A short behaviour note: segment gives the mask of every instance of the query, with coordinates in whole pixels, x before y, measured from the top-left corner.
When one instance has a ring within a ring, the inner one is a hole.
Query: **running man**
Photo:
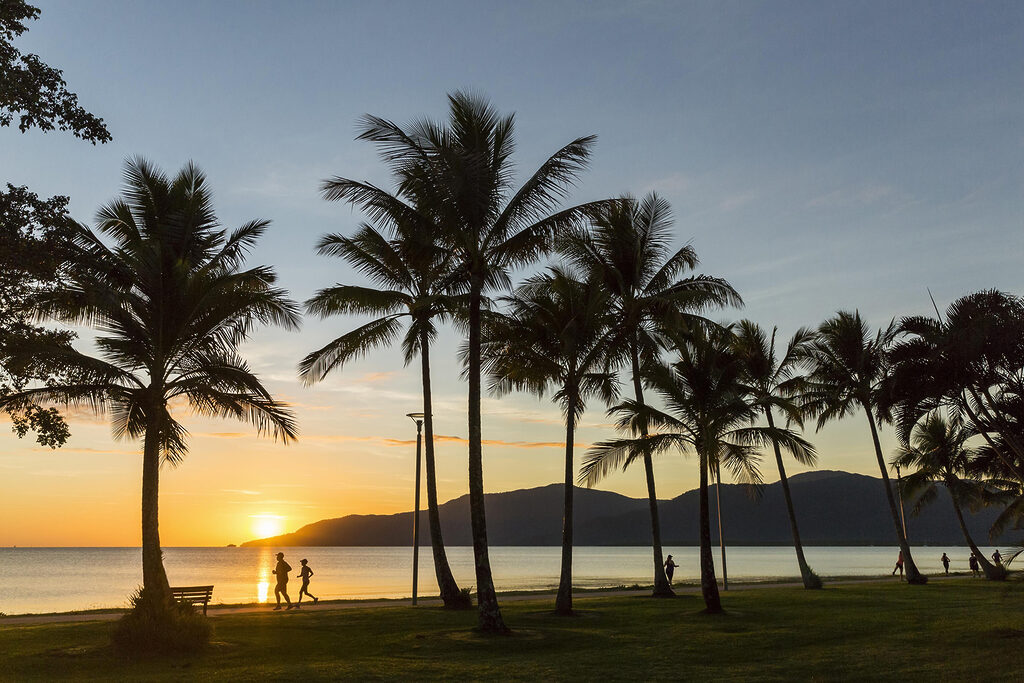
[[[949,574],[950,559],[946,553],[944,552],[941,557],[941,561],[944,568],[945,574]]]
[[[991,556],[994,562],[997,566],[1001,566],[1001,562],[1002,556],[998,549],[996,549]]]
[[[288,574],[292,568],[284,560],[284,554],[280,552],[276,554],[277,560],[276,568],[272,572],[277,578],[275,593],[277,604],[274,610],[281,610],[281,598],[282,594],[287,602],[287,610],[294,609],[287,592],[287,585],[289,578]]]
[[[301,608],[301,603],[303,595],[305,595],[312,599],[314,606],[318,601],[318,597],[312,595],[308,590],[310,578],[314,573],[308,565],[307,560],[305,558],[300,561],[302,566],[298,577],[302,579],[302,585],[299,592],[296,608],[297,609]]]

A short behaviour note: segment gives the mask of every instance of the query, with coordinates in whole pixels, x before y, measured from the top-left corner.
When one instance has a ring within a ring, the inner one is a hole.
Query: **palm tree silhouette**
[[[254,220],[229,233],[219,229],[205,175],[191,163],[170,179],[145,160],[135,158],[126,163],[124,195],[99,210],[96,232],[75,224],[64,288],[37,301],[39,314],[67,324],[90,324],[97,329],[96,354],[91,356],[63,346],[43,346],[21,352],[67,369],[75,381],[26,391],[22,395],[53,402],[85,406],[99,412],[109,410],[116,439],[143,439],[142,518],[143,589],[149,597],[166,604],[171,598],[160,546],[158,511],[160,465],[178,466],[187,454],[187,430],[171,410],[184,403],[197,415],[238,418],[286,442],[296,439],[297,429],[290,410],[273,398],[236,351],[258,322],[296,329],[300,323],[297,307],[276,284],[275,272],[266,265],[243,269],[245,258],[270,223]]]
[[[725,466],[743,483],[757,485],[762,482],[756,464],[761,449],[775,442],[801,460],[813,456],[814,447],[792,430],[752,425],[760,409],[746,394],[742,379],[742,362],[732,347],[730,332],[711,328],[693,328],[675,344],[679,359],[669,366],[649,365],[644,379],[666,406],[665,411],[631,400],[623,401],[610,412],[619,416],[618,426],[631,432],[640,438],[611,440],[597,444],[585,456],[580,478],[591,485],[629,459],[674,450],[697,453],[699,463],[699,520],[701,587],[707,613],[721,613],[722,609],[715,573],[711,542],[709,503],[709,475],[716,467]]]
[[[639,201],[629,195],[609,204],[595,216],[589,229],[574,231],[559,240],[559,251],[579,272],[602,281],[610,295],[610,308],[613,319],[611,330],[619,365],[630,366],[635,402],[644,405],[643,366],[656,361],[666,344],[666,330],[683,324],[700,326],[712,324],[697,313],[727,305],[742,305],[741,297],[725,280],[702,275],[681,276],[696,267],[699,261],[693,248],[688,245],[674,252],[669,251],[673,221],[670,205],[652,192]],[[645,472],[651,522],[654,571],[654,597],[674,596],[665,574],[653,463],[649,454],[641,454]],[[635,461],[627,458],[622,467],[627,467]],[[641,426],[641,436],[646,435],[646,427]]]
[[[490,633],[507,633],[494,588],[488,553],[483,481],[481,411],[481,312],[486,290],[510,287],[509,269],[526,266],[550,250],[554,234],[577,225],[605,203],[596,202],[556,211],[588,161],[595,137],[580,137],[551,155],[518,190],[513,191],[514,115],[501,115],[484,99],[461,91],[449,95],[449,117],[446,125],[423,119],[405,128],[376,116],[364,116],[360,138],[376,143],[399,185],[396,196],[368,183],[337,177],[325,183],[325,196],[359,204],[373,218],[398,215],[408,224],[430,225],[440,244],[453,252],[453,262],[467,290],[465,317],[467,336],[469,494],[477,587],[479,631]]]
[[[755,321],[743,320],[736,324],[734,344],[742,363],[742,380],[750,397],[764,415],[769,427],[775,428],[774,413],[778,410],[788,422],[803,427],[802,412],[798,404],[799,396],[806,381],[800,370],[806,345],[813,339],[813,332],[805,328],[799,329],[790,340],[781,359],[776,356],[776,340],[777,328],[773,328],[770,337]],[[791,527],[798,564],[805,589],[822,588],[821,580],[808,565],[805,559],[792,498],[779,444],[772,442]],[[800,452],[807,457],[800,464],[812,466],[817,463],[813,452]]]
[[[928,578],[918,571],[902,528],[879,439],[875,416],[884,390],[883,383],[890,369],[888,354],[897,332],[894,322],[873,336],[858,312],[841,311],[819,326],[817,336],[807,346],[807,356],[811,369],[803,398],[803,407],[809,415],[816,416],[818,431],[830,421],[841,419],[854,413],[858,407],[863,409],[868,422],[878,465],[882,478],[899,545],[906,563],[908,583],[925,584]]]
[[[928,415],[913,431],[910,444],[900,447],[892,463],[902,467],[915,469],[903,481],[909,495],[917,497],[914,509],[916,513],[936,498],[938,484],[943,484],[948,490],[957,519],[967,544],[978,559],[987,578],[994,580],[1006,579],[1006,569],[991,564],[980,550],[970,534],[963,517],[962,506],[969,501],[981,501],[987,496],[985,483],[973,479],[970,475],[975,451],[966,444],[973,435],[958,419],[948,420],[936,411]]]
[[[569,615],[573,614],[572,591],[574,456],[575,429],[589,398],[596,396],[609,403],[617,397],[617,384],[609,366],[607,328],[610,320],[607,306],[609,295],[599,280],[582,281],[575,279],[563,269],[555,267],[547,274],[531,278],[518,289],[515,296],[505,299],[509,309],[508,314],[495,316],[485,326],[484,363],[492,379],[491,390],[499,396],[515,390],[531,391],[540,397],[554,390],[553,397],[561,406],[566,428],[561,570],[555,609],[556,614]]]
[[[456,291],[458,283],[453,277],[448,252],[435,244],[427,229],[392,221],[397,238],[390,241],[371,225],[363,223],[352,238],[336,234],[325,235],[317,244],[318,254],[343,258],[380,287],[376,288],[339,284],[320,290],[305,303],[307,311],[322,318],[342,314],[359,314],[380,316],[307,355],[299,365],[300,376],[307,385],[322,381],[334,370],[376,348],[389,345],[399,336],[403,322],[410,323],[401,344],[407,366],[418,353],[421,363],[425,443],[425,467],[429,526],[435,571],[441,598],[447,608],[462,606],[460,591],[450,568],[444,546],[438,506],[433,431],[430,362],[430,346],[437,333],[435,321],[450,318],[453,311],[464,305]]]

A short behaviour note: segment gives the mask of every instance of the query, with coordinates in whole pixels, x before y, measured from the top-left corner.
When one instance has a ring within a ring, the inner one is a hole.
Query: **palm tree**
[[[479,630],[488,633],[507,633],[495,592],[488,555],[482,460],[481,399],[481,309],[486,290],[510,287],[509,270],[528,265],[550,250],[554,234],[579,224],[605,202],[597,202],[555,211],[587,164],[595,138],[591,136],[577,138],[548,158],[518,190],[513,191],[514,115],[501,116],[485,99],[460,91],[449,96],[449,119],[446,125],[422,119],[404,129],[390,121],[374,116],[364,117],[359,138],[377,143],[398,184],[397,196],[368,183],[336,177],[323,184],[328,199],[346,200],[360,206],[374,218],[385,215],[404,216],[408,222],[431,226],[441,244],[453,252],[453,263],[466,286],[468,303],[464,314],[467,332],[469,492],[477,587]]]
[[[967,543],[979,561],[987,578],[994,580],[1006,579],[1005,569],[991,564],[977,546],[965,523],[962,508],[966,501],[983,499],[985,495],[985,484],[970,477],[974,450],[966,444],[973,435],[958,419],[947,420],[938,412],[932,412],[914,429],[910,444],[900,447],[893,462],[896,466],[916,469],[904,479],[908,494],[917,496],[915,512],[935,499],[939,482],[947,487],[959,525]]]
[[[692,328],[684,339],[677,342],[678,360],[668,367],[653,365],[648,367],[645,380],[667,407],[664,411],[634,401],[624,401],[611,410],[619,416],[618,428],[629,430],[638,437],[601,442],[591,449],[585,458],[580,477],[589,484],[595,483],[629,459],[674,450],[697,453],[699,463],[699,519],[701,586],[707,613],[721,613],[722,609],[715,573],[711,542],[709,503],[709,476],[713,470],[724,465],[742,482],[756,486],[761,482],[757,461],[759,449],[775,442],[802,460],[813,456],[814,448],[792,430],[752,425],[760,408],[745,392],[742,361],[731,346],[730,334],[720,330]],[[652,430],[644,433],[642,426]]]
[[[124,196],[99,210],[96,232],[75,224],[64,288],[36,301],[39,314],[66,324],[91,324],[98,332],[95,356],[62,346],[43,346],[23,352],[68,369],[77,381],[25,391],[25,397],[110,411],[115,438],[143,439],[142,510],[143,589],[146,595],[162,603],[170,602],[170,590],[161,555],[158,519],[159,470],[162,464],[178,465],[187,454],[187,431],[169,407],[185,401],[195,414],[241,419],[286,442],[296,439],[297,429],[290,410],[272,397],[236,351],[258,322],[296,329],[300,323],[296,306],[276,284],[275,272],[266,265],[243,269],[245,257],[268,227],[268,221],[251,221],[230,233],[219,229],[205,175],[190,163],[171,179],[141,158],[126,163]]]
[[[430,362],[430,345],[436,334],[435,321],[447,318],[461,303],[452,290],[454,284],[447,252],[431,242],[429,232],[396,222],[393,227],[399,238],[390,241],[371,225],[363,224],[352,238],[334,234],[323,236],[316,247],[319,254],[343,258],[378,285],[381,289],[339,284],[320,290],[305,303],[307,311],[322,318],[340,314],[367,314],[380,316],[307,355],[299,365],[300,376],[307,385],[322,381],[334,370],[376,348],[394,343],[405,319],[410,323],[402,342],[406,365],[419,353],[421,364],[425,442],[425,466],[429,524],[435,572],[441,597],[447,608],[462,607],[463,600],[447,559],[444,546],[438,505],[433,431]]]
[[[619,365],[630,366],[635,402],[644,406],[642,368],[657,360],[666,344],[666,330],[683,324],[701,326],[711,323],[699,316],[700,312],[727,305],[741,305],[742,301],[736,291],[724,280],[703,275],[682,276],[699,264],[696,252],[688,245],[670,252],[673,220],[669,204],[652,192],[639,201],[628,196],[609,204],[595,216],[589,231],[575,231],[560,241],[559,251],[579,272],[603,282],[611,297],[612,330]],[[664,571],[658,505],[652,459],[647,453],[640,455],[644,465],[651,522],[654,572],[654,597],[674,596]],[[646,426],[640,425],[641,436],[646,435]],[[627,467],[635,460],[627,459],[622,466]]]
[[[924,584],[928,579],[918,571],[901,525],[896,503],[879,439],[875,416],[889,369],[888,352],[897,333],[895,322],[873,335],[858,312],[841,311],[819,326],[817,337],[807,345],[807,358],[811,368],[808,384],[804,394],[804,409],[811,415],[816,416],[818,431],[830,421],[841,419],[854,413],[858,407],[863,409],[869,426],[876,457],[886,494],[898,541],[907,569],[907,581],[912,584]]]
[[[735,347],[742,363],[742,380],[750,397],[764,415],[769,427],[775,428],[774,413],[778,411],[790,422],[803,428],[802,413],[796,401],[806,380],[800,372],[805,347],[813,338],[813,332],[805,328],[799,329],[790,340],[781,359],[776,357],[776,338],[777,328],[773,328],[770,337],[755,321],[743,320],[736,325]],[[792,532],[798,564],[805,589],[817,589],[822,587],[821,580],[808,565],[805,559],[791,493],[779,444],[773,441],[773,446]],[[799,461],[805,465],[815,465],[814,453],[802,452],[807,458]]]
[[[955,300],[938,319],[921,316],[904,318],[900,324],[901,339],[892,350],[893,369],[888,391],[883,394],[883,410],[894,413],[898,436],[905,442],[909,440],[911,431],[925,415],[939,407],[945,407],[956,415],[965,415],[1014,479],[1024,483],[1024,436],[1013,416],[1015,402],[1019,400],[1024,349],[1024,299],[992,290],[973,293]]]
[[[508,315],[500,315],[486,327],[488,341],[484,343],[483,355],[492,381],[491,390],[499,396],[517,389],[530,391],[540,396],[554,390],[553,399],[561,405],[566,427],[561,569],[555,612],[562,615],[572,615],[572,582],[574,455],[575,429],[589,398],[596,396],[609,403],[617,397],[617,384],[609,367],[607,327],[609,323],[608,294],[599,280],[579,281],[560,268],[552,268],[548,274],[531,278],[507,302],[509,309]]]

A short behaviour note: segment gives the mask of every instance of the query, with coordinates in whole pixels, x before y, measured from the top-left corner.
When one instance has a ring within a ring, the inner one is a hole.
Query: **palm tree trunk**
[[[882,478],[900,549],[903,555],[907,574],[907,581],[911,584],[927,584],[927,577],[920,573],[913,560],[909,545],[903,532],[898,510],[891,486],[874,419],[868,406],[862,403],[870,428],[877,460]]]
[[[459,589],[450,568],[444,546],[438,506],[432,416],[432,399],[429,354],[429,340],[426,332],[422,332],[420,336],[425,444],[425,460],[428,516],[433,558],[440,596],[445,606],[450,608],[459,606]]]
[[[162,553],[159,535],[159,522],[158,513],[160,457],[159,428],[157,418],[150,418],[144,440],[141,510],[142,530],[143,587],[149,597],[156,602],[169,602],[171,598],[169,584],[162,561]]]
[[[575,412],[577,399],[575,390],[570,390],[568,398],[567,407],[566,430],[564,488],[562,543],[560,580],[555,605],[556,614],[568,616],[573,615],[572,600],[573,521],[574,473],[573,461],[575,421]]]
[[[807,564],[804,554],[790,489],[778,441],[773,438],[773,446],[777,464],[780,475],[780,479],[791,527],[798,564],[805,589],[822,589],[822,582],[814,573]],[[770,407],[765,410],[768,425],[773,431],[775,427]]]
[[[469,473],[469,492],[478,604],[478,628],[481,632],[502,634],[510,632],[503,620],[494,588],[488,553],[482,465],[481,392],[481,283],[472,282],[470,290],[468,379],[469,389],[468,405]]]
[[[708,475],[709,460],[702,448],[698,453],[700,464],[699,495],[700,555],[701,583],[702,594],[706,607],[705,612],[711,614],[718,614],[723,612],[715,572],[711,542]]]
[[[992,580],[1006,580],[1006,572],[1004,568],[997,567],[991,563],[987,559],[977,546],[967,528],[960,504],[953,490],[947,482],[947,486],[960,528],[968,545],[978,560],[987,579]]]
[[[646,452],[643,456],[651,521],[653,558],[654,564],[654,584],[653,597],[676,597],[665,572],[660,530],[660,522],[658,502],[656,492],[652,456]],[[644,402],[638,352],[635,343],[631,348],[632,373],[635,397],[637,403],[642,406]],[[646,438],[648,434],[647,426],[643,425],[641,429],[641,437]]]

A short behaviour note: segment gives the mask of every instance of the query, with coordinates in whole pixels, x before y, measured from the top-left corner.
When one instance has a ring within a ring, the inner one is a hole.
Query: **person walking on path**
[[[287,610],[294,609],[287,592],[287,585],[289,578],[289,573],[292,568],[284,560],[284,554],[280,552],[276,554],[277,560],[276,568],[273,571],[277,578],[275,593],[277,604],[274,610],[281,610],[281,598],[282,594],[287,602]]]
[[[976,554],[972,553],[969,559],[969,566],[974,576],[980,576],[979,568],[979,564]]]
[[[946,553],[944,552],[941,557],[941,561],[944,568],[945,574],[949,574],[950,559]]]
[[[904,559],[902,549],[899,553],[897,561],[892,574],[894,576],[898,570],[900,576],[900,580],[903,581],[904,579]]]
[[[672,585],[672,582],[674,573],[674,569],[680,565],[675,563],[671,554],[669,554],[664,565],[665,570],[667,579],[670,586]]]
[[[998,549],[996,549],[991,556],[994,562],[997,566],[1001,566],[1001,560],[1002,556]]]
[[[310,578],[314,573],[310,567],[308,566],[307,559],[303,559],[300,561],[302,566],[298,577],[302,579],[302,585],[299,592],[296,608],[297,609],[301,608],[301,603],[303,595],[305,595],[313,600],[314,606],[318,601],[318,597],[312,595],[308,590]]]

